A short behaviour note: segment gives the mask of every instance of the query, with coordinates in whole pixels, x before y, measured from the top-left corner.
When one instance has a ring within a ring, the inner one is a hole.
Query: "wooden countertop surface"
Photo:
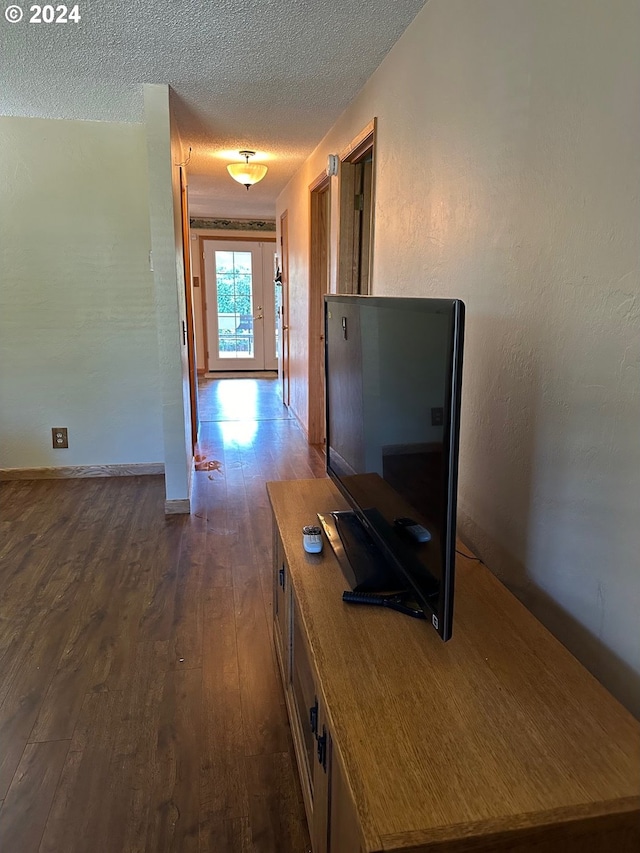
[[[328,544],[319,556],[303,552],[300,528],[315,521],[315,514],[347,507],[329,479],[280,481],[267,485],[329,718],[368,845],[390,847],[401,835],[406,845],[501,833],[558,822],[584,821],[599,815],[626,827],[640,824],[640,725],[481,563],[457,557],[453,638],[444,644],[429,624],[386,609],[349,606],[340,600],[346,583]]]

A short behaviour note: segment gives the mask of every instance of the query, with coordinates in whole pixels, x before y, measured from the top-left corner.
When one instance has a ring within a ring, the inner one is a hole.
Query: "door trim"
[[[282,372],[282,397],[284,405],[290,406],[290,374],[289,367],[290,339],[289,316],[289,264],[288,251],[289,247],[288,232],[288,209],[281,214],[280,221],[280,246],[282,286],[282,292],[281,357],[280,361]]]
[[[208,360],[209,356],[208,351],[208,342],[206,290],[206,283],[204,265],[204,239],[210,239],[200,235],[198,238],[198,245],[200,272],[200,291],[201,307],[202,329],[203,354],[204,360],[204,374],[208,373]]]
[[[191,254],[190,223],[188,204],[188,179],[185,167],[180,165],[180,186],[182,233],[186,319],[186,326],[184,334],[187,351],[190,395],[191,447],[193,455],[198,440],[199,422],[197,384],[196,345],[195,332]]]
[[[310,444],[319,445],[324,443],[325,431],[324,346],[323,319],[324,295],[329,289],[329,268],[330,198],[331,178],[323,173],[309,186],[310,198],[310,248],[309,271],[309,315],[308,330],[309,334],[308,387],[308,440]],[[322,393],[317,392],[313,389],[321,389]]]
[[[347,160],[352,163],[361,158],[374,143],[377,127],[377,117],[374,117],[360,132],[357,136],[348,143],[339,153],[339,159],[343,161]]]
[[[377,118],[375,118],[340,152],[338,232],[338,251],[336,293],[370,293],[373,265],[375,191]],[[355,205],[356,178],[357,166],[371,153],[372,159],[369,189],[370,207],[368,218],[361,235],[356,223],[360,220]],[[364,249],[366,264],[364,289],[358,286],[361,249]]]

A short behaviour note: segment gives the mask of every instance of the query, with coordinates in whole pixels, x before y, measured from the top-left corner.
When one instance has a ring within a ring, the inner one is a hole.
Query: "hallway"
[[[202,380],[200,386],[201,428],[191,516],[163,516],[164,485],[162,477],[2,482],[0,492],[0,601],[0,849],[20,853],[170,853],[301,853],[307,849],[308,836],[282,691],[271,642],[271,524],[265,481],[324,475],[324,463],[280,401],[274,379]]]

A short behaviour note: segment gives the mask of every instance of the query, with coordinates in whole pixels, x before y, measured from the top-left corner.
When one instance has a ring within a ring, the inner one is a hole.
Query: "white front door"
[[[204,258],[206,293],[208,353],[207,365],[208,371],[272,370],[276,368],[276,322],[273,286],[273,260],[275,244],[271,243],[216,240],[204,240]]]

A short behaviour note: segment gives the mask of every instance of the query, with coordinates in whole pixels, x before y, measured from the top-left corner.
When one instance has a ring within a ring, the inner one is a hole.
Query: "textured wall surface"
[[[459,500],[460,530],[499,575],[615,695],[640,716],[640,592],[638,507],[640,503],[640,396],[637,389],[640,360],[639,212],[640,208],[640,55],[636,45],[640,24],[638,0],[563,0],[495,0],[489,4],[462,0],[431,0],[278,200],[278,215],[288,207],[291,239],[293,402],[300,417],[305,418],[308,211],[308,185],[324,167],[327,154],[340,150],[375,115],[379,118],[373,287],[374,293],[461,297],[467,305]]]
[[[0,185],[2,193],[0,208],[0,468],[20,468],[163,462],[163,454],[153,281],[149,268],[148,194],[144,130],[141,125],[0,117]],[[52,426],[66,426],[69,431],[69,449],[51,449]]]

